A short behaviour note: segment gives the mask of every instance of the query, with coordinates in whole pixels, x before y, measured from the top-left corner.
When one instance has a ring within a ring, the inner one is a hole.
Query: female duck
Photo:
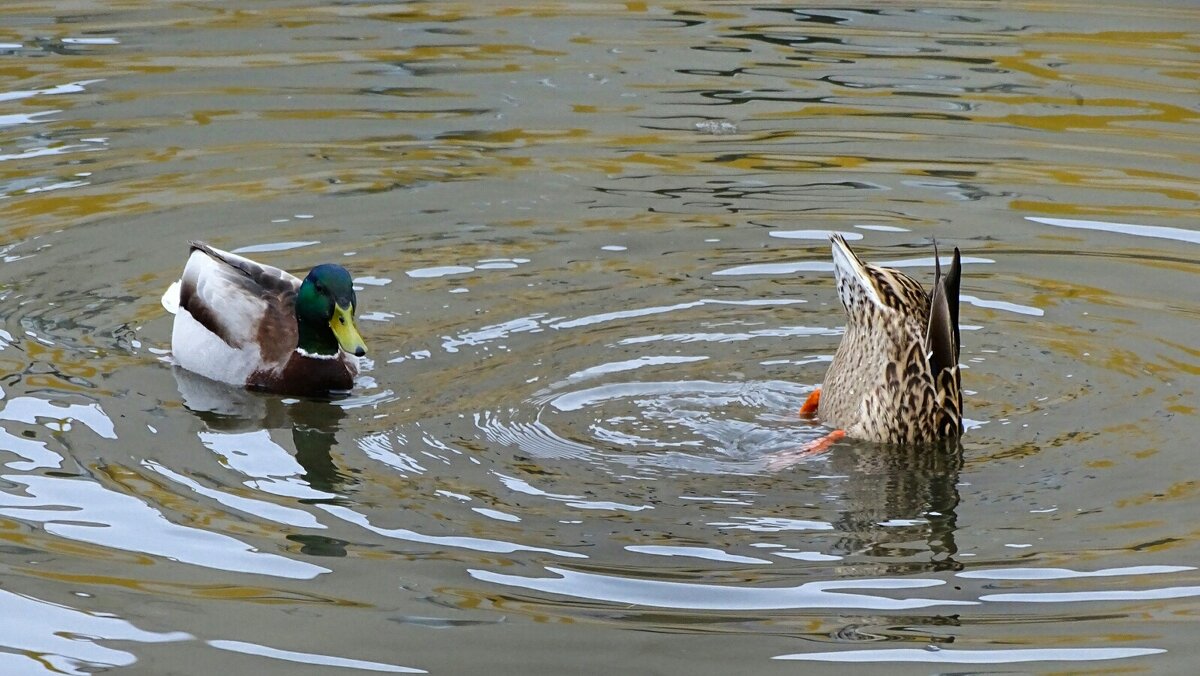
[[[812,395],[801,412],[816,412],[824,423],[840,429],[833,434],[889,444],[916,444],[960,437],[962,430],[962,402],[960,385],[958,305],[961,263],[957,247],[948,273],[944,277],[938,260],[932,294],[926,293],[919,283],[895,270],[863,263],[840,235],[831,237],[838,296],[848,315],[845,333],[831,363],[822,388]]]
[[[214,380],[284,394],[316,396],[351,388],[357,371],[357,358],[366,354],[366,347],[355,325],[356,298],[349,272],[339,265],[325,264],[314,267],[303,281],[286,272],[198,242],[190,242],[191,252],[182,277],[164,297],[164,304],[175,313],[172,337],[173,358],[184,368]],[[177,308],[169,307],[173,289],[178,288]]]

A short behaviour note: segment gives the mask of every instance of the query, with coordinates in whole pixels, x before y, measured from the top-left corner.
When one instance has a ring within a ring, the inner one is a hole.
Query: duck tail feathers
[[[961,256],[956,246],[949,271],[943,276],[935,242],[936,276],[931,301],[926,339],[926,345],[929,356],[931,371],[935,378],[944,370],[956,367],[959,359],[959,290],[961,274]]]

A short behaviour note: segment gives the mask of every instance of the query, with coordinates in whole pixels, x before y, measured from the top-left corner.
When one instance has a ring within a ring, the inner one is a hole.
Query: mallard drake
[[[366,346],[355,325],[356,297],[349,272],[339,265],[324,264],[314,267],[303,280],[283,271],[193,240],[182,277],[164,297],[164,305],[175,312],[172,336],[172,354],[181,367],[214,380],[284,394],[315,396],[351,388],[358,369],[357,358],[366,354]]]
[[[943,277],[939,259],[931,295],[919,283],[899,271],[864,263],[852,250],[840,234],[831,237],[838,296],[848,315],[846,330],[821,386],[802,407],[802,414],[815,412],[822,422],[853,438],[892,444],[915,444],[958,438],[962,432],[962,405],[959,365],[959,293],[961,264],[957,246],[949,270]]]

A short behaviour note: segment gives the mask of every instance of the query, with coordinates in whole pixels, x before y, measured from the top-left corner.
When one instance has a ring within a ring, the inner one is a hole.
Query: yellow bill
[[[331,328],[340,345],[341,349],[348,353],[363,357],[367,351],[365,343],[358,331],[354,322],[353,313],[353,305],[347,308],[335,304],[333,316],[330,321]]]

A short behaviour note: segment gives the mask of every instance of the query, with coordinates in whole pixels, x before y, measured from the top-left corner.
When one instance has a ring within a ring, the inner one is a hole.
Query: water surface
[[[1185,673],[1196,658],[1191,621],[1200,587],[1195,529],[1200,241],[1196,231],[1199,13],[1187,3],[886,4],[876,8],[703,3],[577,3],[501,6],[476,3],[126,2],[5,2],[0,20],[0,612],[23,620],[0,631],[0,670],[7,674],[561,673],[788,674],[851,667],[857,674],[984,670],[1011,673]],[[824,374],[845,322],[833,292],[827,234],[842,231],[862,255],[931,282],[934,242],[964,252],[962,357],[969,431],[960,450],[908,453],[850,441],[790,464],[772,460],[824,432],[795,412]],[[360,288],[360,327],[372,352],[353,395],[330,403],[233,391],[173,369],[168,360],[171,321],[158,298],[180,271],[193,238],[299,272],[325,260],[347,265]]]

